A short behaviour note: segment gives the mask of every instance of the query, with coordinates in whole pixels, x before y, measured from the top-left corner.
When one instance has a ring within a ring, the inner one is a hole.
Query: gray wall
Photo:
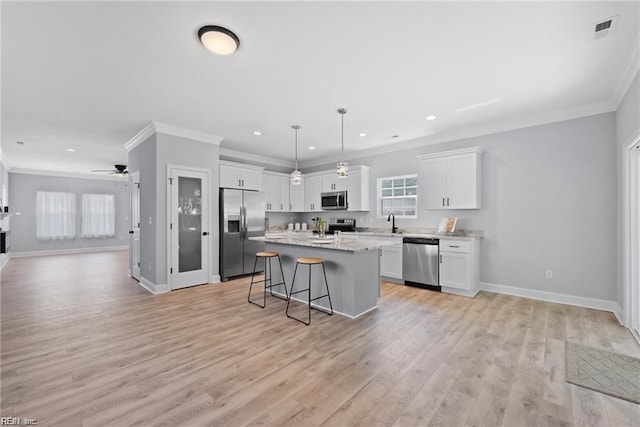
[[[124,246],[128,244],[129,216],[129,200],[127,179],[119,181],[62,177],[16,173],[9,173],[9,191],[11,195],[10,211],[15,214],[10,218],[11,224],[11,253],[23,252],[98,248]],[[77,202],[76,238],[68,240],[36,240],[36,195],[37,191],[52,191],[71,192],[77,195]],[[82,193],[110,193],[115,195],[116,215],[116,236],[112,238],[81,238],[81,197]]]
[[[371,195],[372,211],[368,213],[322,213],[323,217],[357,217],[358,226],[391,228],[385,218],[376,218],[376,178],[411,173],[418,171],[417,155],[480,145],[483,150],[482,169],[482,210],[466,210],[420,211],[417,219],[398,219],[395,224],[401,228],[420,227],[437,227],[442,216],[457,216],[459,229],[485,230],[485,237],[481,243],[481,281],[496,284],[612,301],[617,299],[616,278],[616,121],[614,112],[566,121],[380,155],[349,160],[351,165],[361,164],[371,166]],[[303,173],[334,168],[334,163],[318,167],[303,169]],[[545,269],[553,269],[553,279],[545,280]],[[306,214],[302,216],[308,223],[316,214]]]
[[[623,199],[622,184],[623,180],[622,171],[622,163],[623,153],[626,148],[640,133],[640,73],[637,73],[621,102],[616,113],[617,165],[617,180],[618,184],[617,199],[618,217],[617,228],[617,301],[620,307],[624,307],[622,298],[624,294],[623,289],[622,264],[623,255],[622,248],[623,243],[622,239],[623,205]]]
[[[153,283],[156,283],[156,260],[155,255],[157,246],[156,237],[156,190],[157,186],[156,179],[156,150],[155,146],[156,136],[157,135],[153,134],[129,153],[128,158],[128,169],[130,173],[140,171],[140,275]],[[130,264],[130,272],[132,267]]]
[[[0,159],[0,197],[2,197],[2,193],[1,193],[3,185],[4,185],[6,189],[6,193],[7,197],[0,204],[0,208],[3,208],[5,206],[9,206],[9,179],[8,171],[4,163]],[[5,231],[10,229],[10,218],[5,218],[0,221],[0,230],[5,230]],[[2,268],[8,260],[8,254],[0,254],[0,268]]]
[[[211,204],[210,227],[212,240],[211,263],[211,275],[219,275],[219,251],[218,212],[219,208],[218,193],[219,181],[218,170],[219,146],[212,144],[160,133],[156,133],[129,152],[129,168],[131,172],[139,170],[141,185],[140,191],[141,203],[141,276],[157,285],[168,284],[167,269],[168,224],[167,219],[167,164],[205,169],[210,171]]]

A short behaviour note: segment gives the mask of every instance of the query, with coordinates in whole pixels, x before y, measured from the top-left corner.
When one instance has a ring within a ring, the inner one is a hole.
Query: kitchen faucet
[[[392,221],[392,233],[396,233],[396,232],[398,229],[399,228],[395,226],[395,216],[393,212],[392,212],[388,215],[387,222]]]

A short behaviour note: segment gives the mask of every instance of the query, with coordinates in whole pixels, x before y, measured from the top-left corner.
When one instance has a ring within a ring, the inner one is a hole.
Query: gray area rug
[[[567,382],[629,401],[640,404],[640,360],[632,357],[570,342],[566,342],[565,353],[565,373]]]

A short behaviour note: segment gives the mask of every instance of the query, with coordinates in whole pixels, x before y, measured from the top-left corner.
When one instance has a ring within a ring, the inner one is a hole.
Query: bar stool
[[[267,289],[269,289],[271,295],[287,301],[289,299],[288,295],[280,258],[279,253],[274,251],[262,251],[256,253],[256,254],[248,298],[248,302],[256,305],[262,308],[265,308],[266,304]],[[263,306],[251,300],[251,293],[253,284],[261,283],[264,282]],[[271,262],[272,258],[277,258],[281,272],[283,281],[279,283],[273,284],[272,279],[272,267]],[[257,263],[259,258],[264,258],[264,280],[254,281]],[[284,287],[286,298],[281,297],[273,294],[272,287],[283,285]],[[269,269],[267,275],[267,259],[269,262]]]
[[[296,260],[296,264],[292,281],[292,287],[288,299],[286,312],[286,316],[305,324],[306,325],[310,325],[311,317],[311,308],[333,316],[333,312],[331,300],[329,292],[324,261],[322,258],[314,257],[301,257]],[[290,302],[293,295],[302,292],[308,292],[308,320],[307,322],[289,315],[288,311]],[[321,264],[324,276],[327,293],[318,297],[311,299],[311,269],[313,265],[317,265]],[[308,288],[293,292],[293,287],[295,283],[295,279],[297,272],[298,264],[308,265],[309,275],[308,284]],[[330,306],[330,313],[315,307],[311,307],[311,302],[325,297],[328,297]]]

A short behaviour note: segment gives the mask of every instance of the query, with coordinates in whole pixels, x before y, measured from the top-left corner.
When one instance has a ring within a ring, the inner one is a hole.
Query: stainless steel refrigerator
[[[243,275],[252,273],[255,260],[255,252],[264,251],[264,242],[260,242],[248,240],[249,237],[264,236],[265,232],[265,197],[263,192],[230,189],[220,189],[220,229],[221,233],[220,244],[220,266],[221,278],[224,282],[231,277]],[[255,270],[262,271],[262,267],[259,262]]]

